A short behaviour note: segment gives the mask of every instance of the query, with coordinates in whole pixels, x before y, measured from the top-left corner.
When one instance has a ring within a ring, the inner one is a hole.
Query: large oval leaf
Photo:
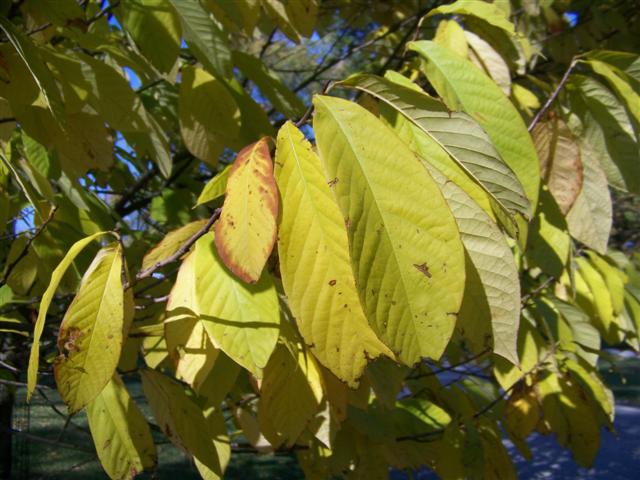
[[[464,110],[482,126],[505,162],[515,173],[520,181],[532,206],[537,204],[540,176],[538,159],[531,138],[523,121],[517,110],[496,84],[472,63],[441,46],[429,41],[409,42],[408,47],[427,60],[424,71],[438,93],[452,110]]]
[[[63,318],[58,337],[59,354],[54,365],[54,372],[58,389],[70,412],[74,413],[81,409],[97,396],[112,377],[118,362],[125,332],[125,306],[122,279],[122,252],[119,242],[99,251],[91,265],[83,277],[79,290]]]
[[[355,387],[368,361],[382,354],[392,355],[391,351],[379,340],[369,326],[361,305],[349,259],[348,240],[344,220],[328,186],[318,158],[302,134],[291,122],[287,122],[278,133],[275,174],[282,200],[278,242],[281,275],[289,305],[304,338],[313,353],[338,377]]]
[[[464,253],[455,221],[436,184],[406,145],[389,129],[370,113],[356,104],[337,98],[316,95],[314,102],[316,109],[314,128],[320,153],[347,226],[352,266],[361,300],[370,323],[380,338],[407,364],[413,364],[422,357],[440,358],[452,334],[464,287]]]
[[[156,464],[156,450],[147,421],[131,397],[119,376],[115,374],[111,380],[94,400],[87,407],[87,418],[98,456],[103,467],[111,479],[131,479],[135,477],[143,470],[152,470]]]

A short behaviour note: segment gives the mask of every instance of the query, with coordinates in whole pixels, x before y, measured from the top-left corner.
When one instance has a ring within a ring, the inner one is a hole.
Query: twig
[[[137,273],[133,281],[129,282],[124,286],[125,290],[131,288],[139,281],[152,275],[156,270],[176,261],[184,255],[198,239],[207,233],[219,217],[221,212],[221,208],[217,208],[204,226],[194,234],[171,256]]]
[[[83,452],[88,454],[95,455],[94,451],[87,449],[79,445],[65,443],[49,439],[28,433],[23,431],[11,428],[6,430],[8,433],[21,435],[28,439],[43,443],[54,446]]]
[[[21,387],[26,387],[27,385],[26,383],[22,382],[15,381],[3,379],[0,378],[0,384],[4,384],[9,385]],[[46,386],[48,385],[44,385],[38,384],[40,385],[36,385],[36,388],[40,388],[44,389],[53,390],[52,387]]]
[[[15,266],[27,255],[30,247],[33,242],[42,232],[47,225],[53,218],[57,210],[57,206],[54,206],[51,210],[48,216],[42,224],[38,228],[35,232],[33,236],[29,237],[23,249],[18,256],[12,263],[8,265],[3,278],[3,283],[7,283],[6,282]]]
[[[564,85],[567,81],[572,71],[575,67],[577,63],[578,59],[574,57],[571,62],[569,66],[563,76],[560,82],[552,94],[547,101],[543,106],[537,113],[532,120],[528,128],[528,131],[531,132],[536,125],[547,111],[555,100],[559,94]]]
[[[421,378],[435,375],[452,370],[454,370],[459,367],[476,360],[489,353],[490,349],[485,349],[485,350],[465,360],[440,369],[427,372],[419,374],[415,374],[407,376],[406,380],[413,380]]]
[[[534,298],[548,286],[555,281],[555,277],[550,276],[543,283],[530,292],[523,296],[521,301],[521,305],[524,306],[533,298]]]

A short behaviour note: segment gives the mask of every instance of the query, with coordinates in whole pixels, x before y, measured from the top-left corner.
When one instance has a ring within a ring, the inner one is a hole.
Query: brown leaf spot
[[[335,286],[336,284],[336,280],[334,279],[331,280],[327,283],[331,286]]]
[[[419,271],[425,275],[426,277],[431,278],[432,276],[426,263],[426,262],[421,263],[423,264],[414,264],[413,266]]]

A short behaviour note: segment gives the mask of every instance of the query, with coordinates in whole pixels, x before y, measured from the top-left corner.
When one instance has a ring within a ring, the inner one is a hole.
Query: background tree
[[[597,452],[601,427],[613,428],[613,398],[595,370],[603,343],[639,349],[640,276],[624,222],[619,222],[614,244],[628,251],[608,249],[613,215],[611,188],[619,204],[637,205],[640,73],[638,1],[460,1],[260,0],[150,0],[92,1],[0,0],[0,225],[3,229],[0,310],[2,332],[2,451],[8,451],[12,388],[26,386],[29,396],[53,380],[71,415],[85,409],[98,456],[110,478],[131,478],[157,464],[152,427],[190,455],[203,478],[221,478],[232,451],[249,444],[257,451],[294,451],[308,477],[387,477],[389,466],[406,470],[426,465],[445,478],[512,478],[516,473],[501,440],[505,433],[528,458],[527,438],[533,431],[555,435],[581,465],[590,466]],[[146,418],[128,393],[127,383],[141,381],[153,418]],[[453,383],[441,383],[443,371],[461,373]],[[636,222],[632,206],[624,221]]]

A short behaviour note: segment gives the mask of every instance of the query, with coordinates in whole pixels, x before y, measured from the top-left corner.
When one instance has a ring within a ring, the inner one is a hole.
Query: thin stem
[[[572,71],[575,67],[578,61],[578,59],[574,57],[559,83],[554,91],[542,108],[540,109],[532,120],[528,128],[528,131],[531,132],[536,125],[548,110],[555,100],[559,94],[561,90],[567,81]]]

